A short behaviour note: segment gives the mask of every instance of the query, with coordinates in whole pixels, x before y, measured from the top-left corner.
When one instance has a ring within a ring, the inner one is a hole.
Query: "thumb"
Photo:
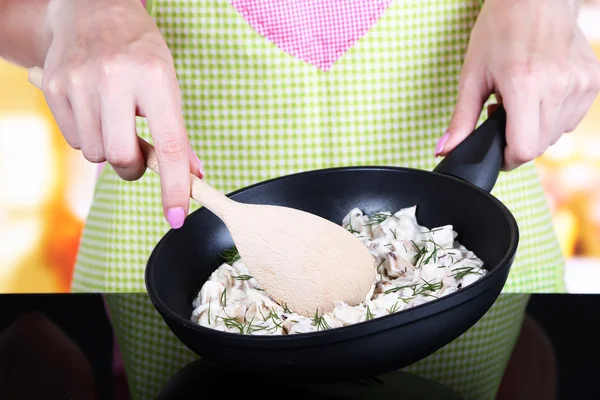
[[[445,134],[438,141],[435,151],[435,156],[445,156],[457,146],[470,134],[474,131],[478,120],[481,114],[482,108],[489,91],[484,79],[477,74],[469,73],[461,76],[457,101],[449,124]]]

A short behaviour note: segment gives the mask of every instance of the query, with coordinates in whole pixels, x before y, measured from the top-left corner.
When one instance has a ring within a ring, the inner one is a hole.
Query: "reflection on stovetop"
[[[372,378],[331,384],[315,384],[307,385],[291,384],[266,376],[243,374],[218,368],[207,361],[199,358],[177,372],[162,390],[157,400],[179,400],[196,399],[214,394],[220,398],[237,398],[242,394],[247,397],[255,392],[262,400],[271,399],[308,398],[312,400],[323,399],[376,399],[429,400],[458,400],[462,399],[458,393],[438,383],[406,372],[398,371]]]

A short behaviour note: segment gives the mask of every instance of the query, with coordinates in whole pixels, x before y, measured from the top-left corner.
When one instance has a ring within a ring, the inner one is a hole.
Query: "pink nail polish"
[[[193,154],[194,156],[202,179],[203,175],[204,176],[203,164],[201,160],[199,158],[194,152]]]
[[[446,143],[449,137],[449,132],[446,132],[439,140],[437,143],[435,150],[435,157],[439,156],[439,155],[443,150]]]
[[[167,220],[170,225],[173,229],[178,229],[183,225],[185,218],[185,213],[183,207],[172,207],[174,208],[170,208],[167,212]]]

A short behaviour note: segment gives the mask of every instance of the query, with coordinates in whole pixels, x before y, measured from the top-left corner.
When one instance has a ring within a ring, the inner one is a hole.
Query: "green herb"
[[[288,307],[286,303],[284,303],[283,302],[282,307],[285,313],[292,313],[292,312]]]
[[[250,321],[246,324],[243,325],[245,325],[244,328],[245,329],[247,334],[249,334],[257,331],[262,330],[266,327],[258,325],[253,325],[253,321],[256,315],[254,315]]]
[[[244,326],[235,318],[227,317],[228,318],[218,316],[217,318],[220,318],[223,322],[226,327],[230,329],[232,328],[236,328],[237,329],[243,334],[244,330]]]
[[[366,320],[370,320],[374,318],[374,316],[371,311],[369,306],[367,304]]]
[[[262,312],[262,310],[259,306],[258,310],[261,315],[262,318],[265,322],[268,318],[267,316],[266,318]]]
[[[396,312],[399,308],[398,301],[396,301],[394,305],[389,309],[388,310],[389,313],[392,314]]]
[[[443,288],[443,284],[441,281],[436,283],[432,283],[427,281],[424,279],[422,279],[425,283],[416,290],[413,294],[414,295],[428,295],[424,292],[434,292]]]
[[[253,277],[249,275],[239,275],[235,277],[234,278],[238,280],[245,281],[252,279],[253,279]]]
[[[317,327],[317,330],[325,330],[330,329],[330,327],[324,317],[324,315],[319,316],[318,311],[318,309],[317,309],[313,318],[313,322],[316,327]]]
[[[421,266],[421,262],[427,251],[426,246],[423,246],[421,249],[414,241],[410,240],[417,251],[417,254],[413,257],[415,257],[415,265],[417,269]]]
[[[473,274],[477,275],[481,275],[480,271],[475,271],[473,267],[461,267],[453,270],[453,274],[451,276],[458,280],[463,278],[468,275]]]
[[[352,226],[352,216],[349,216],[349,223],[346,227],[346,229],[350,232],[354,234],[356,233],[357,234],[361,232],[355,230]]]
[[[220,304],[222,307],[226,307],[227,305],[227,298],[226,289],[224,289],[220,297]]]
[[[234,248],[227,250],[223,253],[220,255],[227,264],[231,265],[240,259],[240,256],[238,251],[236,247],[232,247]]]
[[[226,318],[218,316],[215,318],[220,318],[223,322],[226,327],[230,329],[234,328],[238,330],[240,334],[250,334],[258,331],[267,330],[268,327],[262,324],[258,325],[253,323],[255,316],[248,322],[242,323],[237,318],[233,318],[228,316]]]
[[[273,322],[276,327],[279,328],[281,327],[281,322],[277,322],[282,320],[280,318],[273,309],[271,312],[269,316],[270,318]]]
[[[433,251],[429,256],[424,262],[425,265],[427,265],[433,257],[434,264],[436,261],[437,263],[437,246],[434,246],[434,250]]]
[[[388,294],[397,292],[403,289],[408,288],[412,289],[413,291],[414,292],[417,285],[416,284],[412,284],[410,285],[406,285],[392,288],[385,291],[384,294]]]
[[[208,323],[210,326],[211,322],[211,297],[209,297],[208,302],[209,303],[208,310]]]
[[[395,240],[397,240],[396,231],[391,229],[392,228],[388,229],[391,231],[393,236]]]
[[[369,217],[369,223],[366,225],[377,225],[382,223],[388,218],[392,216],[391,214],[383,213],[376,213]]]
[[[267,332],[276,330],[276,327],[267,328],[267,327],[261,325],[257,325],[249,324],[245,327],[247,335],[248,334],[251,334],[258,331],[264,331],[266,330]]]

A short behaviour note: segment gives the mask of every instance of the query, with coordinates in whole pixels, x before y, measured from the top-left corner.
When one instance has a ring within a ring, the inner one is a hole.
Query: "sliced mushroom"
[[[389,252],[387,255],[385,265],[385,271],[389,277],[394,278],[405,277],[408,268],[414,269],[414,266],[394,252]]]

